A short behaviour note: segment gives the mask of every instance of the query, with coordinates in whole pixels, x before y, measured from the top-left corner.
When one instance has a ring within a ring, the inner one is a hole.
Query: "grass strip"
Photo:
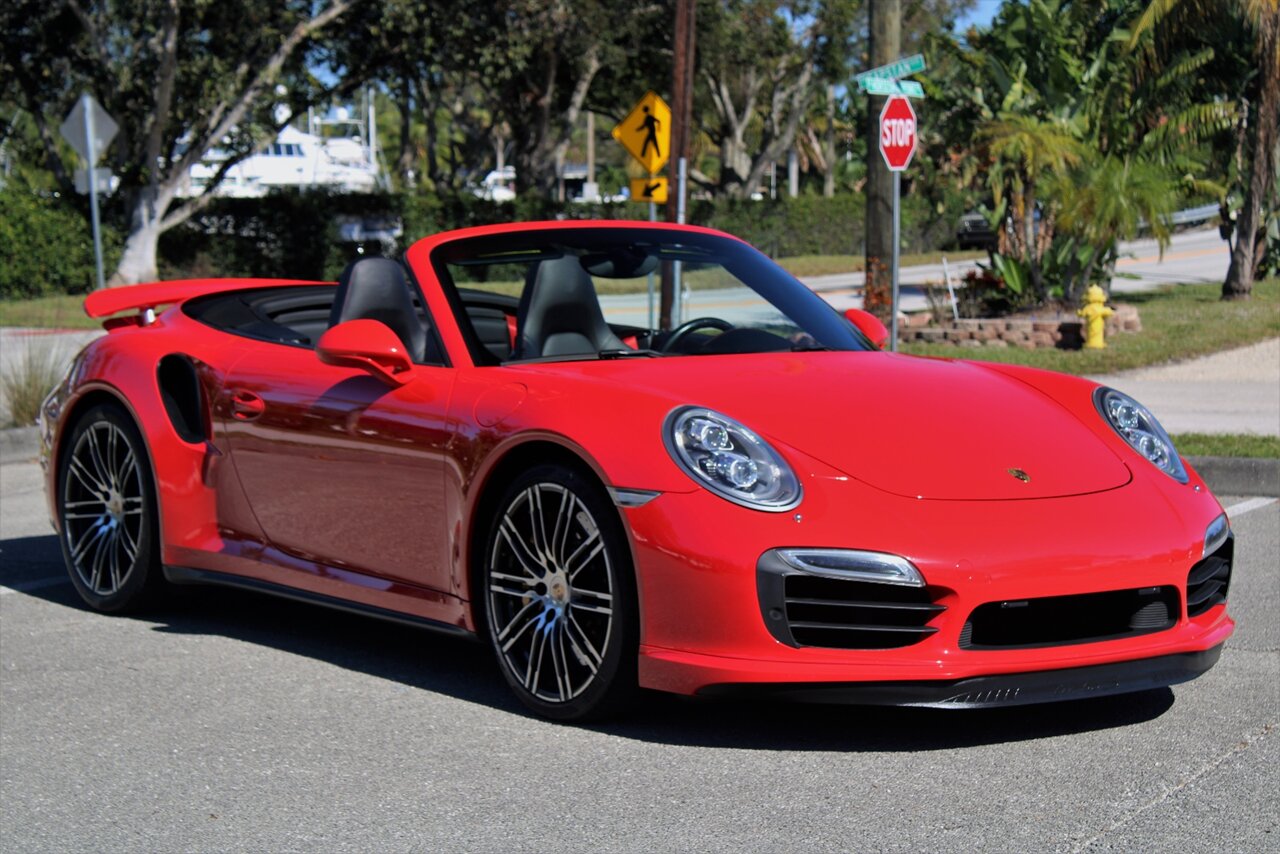
[[[25,300],[0,299],[0,326],[63,329],[98,329],[103,321],[90,318],[84,313],[83,304],[86,295],[68,295],[64,294]]]
[[[1171,436],[1180,455],[1189,456],[1239,457],[1258,458],[1280,458],[1280,436],[1249,434],[1227,434],[1179,433]]]
[[[1117,295],[1116,301],[1138,306],[1143,331],[1135,333],[1119,333],[1109,336],[1104,350],[961,348],[938,344],[911,343],[902,345],[903,353],[1017,364],[1079,375],[1096,375],[1176,361],[1243,346],[1280,335],[1280,277],[1256,282],[1250,300],[1222,301],[1220,284],[1168,285],[1156,291]]]

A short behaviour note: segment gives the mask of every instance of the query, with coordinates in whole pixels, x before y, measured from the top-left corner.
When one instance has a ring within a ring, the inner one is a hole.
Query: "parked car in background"
[[[961,216],[958,222],[956,232],[957,245],[960,250],[979,249],[990,251],[995,249],[997,245],[997,235],[991,228],[986,216],[977,211],[971,211]]]

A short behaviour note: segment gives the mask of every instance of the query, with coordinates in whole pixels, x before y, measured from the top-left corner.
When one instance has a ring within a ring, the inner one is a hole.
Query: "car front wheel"
[[[526,472],[507,488],[498,506],[487,541],[483,571],[488,634],[504,676],[522,702],[542,716],[563,720],[599,719],[615,711],[635,692],[638,625],[634,577],[620,522],[602,487],[578,471],[557,465],[543,465]]]

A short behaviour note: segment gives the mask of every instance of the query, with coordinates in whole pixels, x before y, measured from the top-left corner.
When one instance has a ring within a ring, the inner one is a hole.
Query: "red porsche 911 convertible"
[[[1148,410],[1120,392],[1074,377],[1009,366],[882,353],[884,330],[869,314],[839,313],[759,252],[728,234],[649,222],[516,223],[440,234],[415,243],[400,261],[370,257],[353,262],[336,283],[235,279],[165,282],[93,293],[85,306],[110,332],[86,347],[44,406],[42,421],[49,504],[73,584],[90,607],[111,613],[137,608],[171,584],[224,583],[484,639],[519,700],[546,717],[578,721],[616,711],[638,687],[705,696],[760,692],[796,699],[959,708],[1022,704],[1142,690],[1188,681],[1212,667],[1234,626],[1225,609],[1234,539],[1221,507]],[[664,275],[679,281],[681,324],[655,322],[652,294]]]

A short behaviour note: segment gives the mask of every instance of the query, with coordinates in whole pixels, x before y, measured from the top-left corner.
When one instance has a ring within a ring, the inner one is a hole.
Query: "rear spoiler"
[[[131,310],[145,311],[180,302],[196,297],[222,292],[268,287],[311,285],[332,285],[333,282],[305,281],[274,279],[197,279],[160,282],[97,290],[87,296],[84,303],[85,313],[92,318],[100,318]]]

